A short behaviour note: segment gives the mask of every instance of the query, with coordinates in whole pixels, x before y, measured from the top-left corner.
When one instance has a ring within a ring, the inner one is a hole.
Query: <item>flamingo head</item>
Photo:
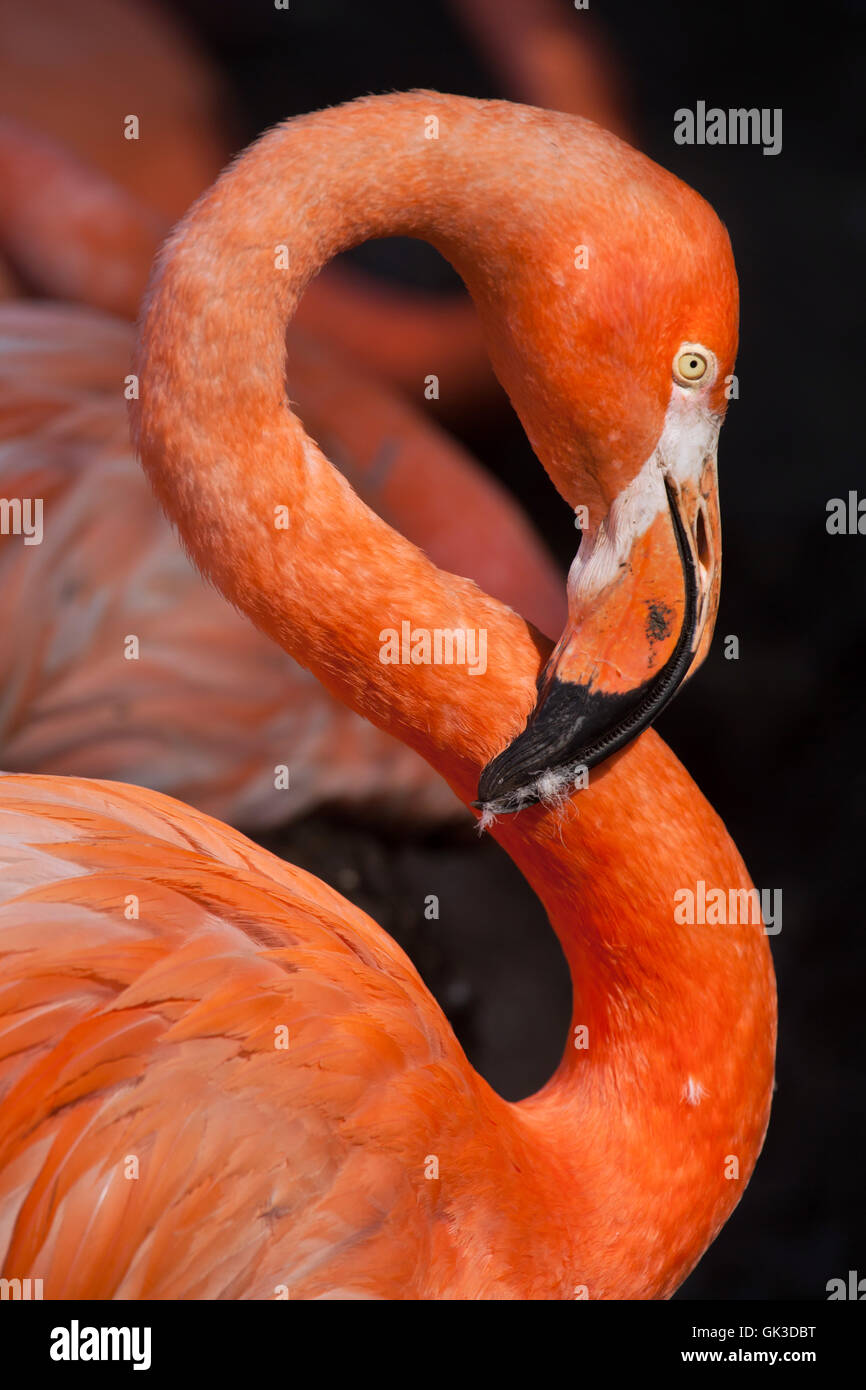
[[[620,167],[612,184],[609,166],[585,171],[573,212],[560,189],[555,211],[557,238],[529,237],[509,306],[486,304],[507,330],[491,337],[491,356],[539,458],[574,513],[582,536],[568,578],[568,623],[539,679],[537,699],[524,730],[483,769],[476,804],[492,815],[515,812],[538,802],[560,801],[584,784],[589,770],[623,747],[651,723],[708,653],[718,605],[721,555],[716,447],[733,376],[737,337],[737,282],[727,232],[707,203],[678,180],[610,137]],[[563,275],[563,240],[581,242],[583,264]]]

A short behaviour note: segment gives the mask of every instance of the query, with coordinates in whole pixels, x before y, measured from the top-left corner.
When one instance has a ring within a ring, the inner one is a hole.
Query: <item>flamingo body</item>
[[[754,1105],[739,1104],[736,1133],[725,1129],[723,1100],[741,1083],[736,1065],[713,1057],[696,1105],[684,1089],[709,1033],[695,997],[681,997],[680,1064],[623,1079],[625,1104],[635,1085],[649,1092],[646,1115],[634,1108],[631,1141],[613,1138],[622,1121],[614,1095],[583,1090],[579,1115],[564,1113],[570,1058],[543,1093],[519,1105],[504,1102],[471,1068],[447,1021],[403,952],[372,920],[320,881],[173,799],[137,788],[60,778],[6,776],[0,783],[0,1096],[0,1244],[3,1275],[41,1277],[48,1298],[646,1298],[670,1293],[695,1262],[745,1181],[706,1183],[707,1168],[761,1145],[771,1076],[760,1044],[752,1063],[761,1079]],[[756,1042],[766,1024],[766,952],[732,1025],[732,1053],[745,1026]],[[651,734],[642,757],[647,778],[676,766],[672,757]],[[743,932],[740,941],[757,967],[760,936]],[[720,1113],[719,1127],[702,1125],[701,1102]],[[684,800],[693,789],[684,775],[670,779]],[[679,1116],[675,1136],[665,1114]]]
[[[266,853],[232,831],[162,796],[109,784],[10,776],[2,784],[1,834],[25,849],[4,866],[2,928],[6,965],[4,980],[0,1229],[9,1242],[4,1269],[39,1267],[50,1296],[148,1298],[274,1297],[280,1284],[299,1297],[424,1290],[423,1251],[436,1234],[436,1186],[424,1181],[425,1157],[434,1138],[442,1149],[441,1104],[455,1126],[495,1100],[481,1081],[467,1086],[466,1062],[441,1013],[404,954],[370,919],[316,879]],[[121,905],[132,893],[139,899],[138,920],[126,920]],[[137,1158],[141,1181],[123,1177],[128,1157]],[[381,1157],[371,1164],[367,1147],[375,1131]],[[406,1250],[402,1263],[393,1259],[397,1240]],[[287,1030],[288,1048],[278,1048],[280,1030]]]

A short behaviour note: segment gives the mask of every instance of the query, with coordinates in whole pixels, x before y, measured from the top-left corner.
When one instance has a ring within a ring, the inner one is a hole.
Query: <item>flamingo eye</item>
[[[673,374],[678,383],[684,386],[691,386],[702,382],[708,375],[714,362],[713,354],[707,349],[699,345],[686,345],[678,353],[673,364]]]

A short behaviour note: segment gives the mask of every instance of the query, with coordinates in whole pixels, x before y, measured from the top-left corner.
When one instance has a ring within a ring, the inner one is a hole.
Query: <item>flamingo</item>
[[[557,0],[510,0],[506,7],[493,0],[449,0],[455,17],[499,76],[506,94],[524,103],[586,117],[630,142],[630,123],[626,114],[626,79],[615,54],[595,27],[591,14],[574,15]]]
[[[504,103],[417,92],[364,99],[277,126],[226,172],[170,239],[154,275],[141,330],[132,425],[144,467],[198,565],[258,625],[355,709],[421,751],[518,865],[543,902],[572,972],[575,1011],[560,1067],[537,1095],[508,1104],[474,1072],[413,966],[377,925],[325,885],[165,795],[105,783],[14,774],[0,780],[3,909],[0,1230],[6,1233],[5,1275],[43,1277],[45,1297],[530,1299],[666,1298],[687,1275],[739,1200],[764,1140],[773,1080],[776,991],[762,926],[684,927],[674,916],[675,893],[699,880],[747,892],[750,878],[720,819],[649,723],[707,651],[718,598],[717,439],[736,345],[737,283],[726,231],[699,195],[611,135],[579,119]],[[461,272],[482,314],[492,358],[540,458],[567,503],[590,512],[568,584],[569,620],[556,648],[514,612],[432,562],[369,510],[309,436],[285,399],[283,329],[307,280],[338,248],[384,232],[409,232],[438,243]],[[458,665],[381,662],[381,631],[408,616],[416,628],[486,629],[490,661],[483,676]],[[273,527],[274,503],[290,505],[290,531]],[[275,269],[272,246],[289,239],[289,268]],[[591,272],[574,267],[574,244],[589,246]],[[423,139],[430,114],[440,118],[439,142]]]
[[[227,99],[218,75],[175,16],[158,3],[132,4],[127,0],[80,0],[73,14],[63,0],[47,0],[36,9],[22,7],[13,0],[0,0],[0,25],[4,39],[0,54],[0,112],[44,136],[61,139],[72,154],[170,221],[174,221],[217,175],[229,151],[225,115]],[[138,130],[125,124],[130,114],[138,118]]]

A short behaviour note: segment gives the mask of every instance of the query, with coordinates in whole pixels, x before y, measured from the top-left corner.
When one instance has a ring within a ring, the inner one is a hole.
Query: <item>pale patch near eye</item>
[[[679,483],[698,480],[706,457],[716,455],[722,418],[707,408],[700,397],[692,391],[674,384],[656,454],[664,473]]]
[[[705,459],[716,455],[721,418],[707,408],[699,395],[674,383],[662,431],[655,450],[632,480],[613,501],[608,516],[585,533],[569,572],[568,589],[570,610],[574,614],[597,597],[616,577],[622,565],[627,562],[636,540],[648,530],[658,515],[667,513],[669,505],[664,482],[666,476],[678,484],[699,482]]]

